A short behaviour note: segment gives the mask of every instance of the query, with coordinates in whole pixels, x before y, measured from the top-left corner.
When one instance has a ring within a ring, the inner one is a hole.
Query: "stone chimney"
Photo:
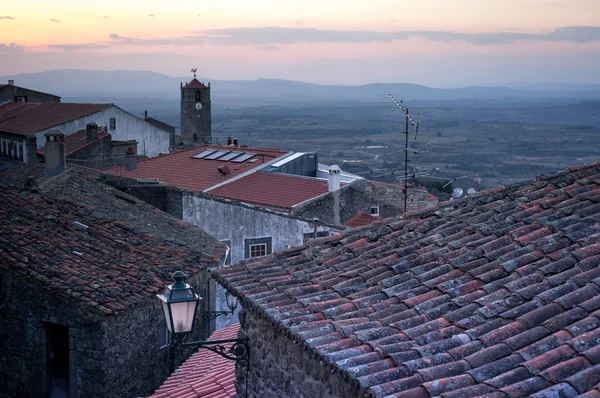
[[[26,155],[26,163],[36,163],[38,162],[37,153],[37,139],[35,135],[31,134],[32,135],[28,135],[25,139]]]
[[[66,160],[64,134],[58,130],[52,130],[44,135],[46,139],[45,146],[45,176],[54,176],[66,170]]]
[[[228,137],[227,140],[227,146],[231,146],[233,143],[232,137]]]
[[[135,151],[132,147],[128,147],[128,148],[125,154],[125,169],[128,170],[133,170],[137,168],[137,156]]]
[[[87,131],[87,143],[92,142],[97,140],[98,138],[98,127],[96,123],[90,123],[86,125]]]
[[[14,86],[14,80],[8,80],[8,85],[10,86]]]
[[[233,144],[234,146],[238,146],[238,138],[233,138]]]
[[[332,192],[336,191],[340,189],[340,182],[341,178],[340,173],[341,172],[340,168],[336,165],[332,165],[329,167],[328,186],[328,192]]]

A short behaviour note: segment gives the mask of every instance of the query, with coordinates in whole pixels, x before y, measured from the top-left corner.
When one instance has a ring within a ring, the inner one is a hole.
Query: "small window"
[[[254,238],[245,240],[245,258],[251,258],[263,256],[268,255],[272,253],[272,237],[265,237],[263,238]]]
[[[111,117],[110,120],[110,129],[112,130],[116,130],[117,128],[117,118]]]
[[[373,205],[370,210],[370,214],[374,216],[379,216],[379,210],[380,210],[378,205]]]
[[[162,319],[158,324],[159,338],[159,344],[160,348],[164,348],[168,347],[171,343],[171,334],[168,329],[167,327],[166,320]]]
[[[196,101],[200,101],[201,99],[201,94],[200,90],[197,90],[195,94],[195,99]]]

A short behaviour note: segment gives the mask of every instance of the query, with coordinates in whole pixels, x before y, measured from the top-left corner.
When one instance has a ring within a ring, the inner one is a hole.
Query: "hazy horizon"
[[[483,2],[476,0],[431,0],[402,4],[392,0],[348,1],[289,0],[284,3],[273,0],[214,2],[203,4],[186,0],[175,0],[168,2],[133,0],[125,3],[114,0],[99,2],[23,0],[3,5],[0,15],[0,73],[4,75],[60,69],[111,70],[149,70],[175,77],[188,75],[191,68],[198,68],[198,74],[219,80],[251,80],[261,78],[283,79],[323,84],[358,85],[372,83],[406,82],[436,87],[460,87],[476,85],[498,86],[520,82],[600,83],[600,75],[595,70],[600,61],[600,3],[596,0],[506,0],[502,2]]]

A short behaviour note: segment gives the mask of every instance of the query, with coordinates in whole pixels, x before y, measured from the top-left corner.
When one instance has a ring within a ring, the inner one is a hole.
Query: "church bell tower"
[[[184,143],[212,143],[211,128],[211,111],[210,88],[210,82],[207,86],[196,79],[196,68],[192,69],[195,78],[185,85],[180,84],[181,96],[180,108],[181,118],[181,138]]]

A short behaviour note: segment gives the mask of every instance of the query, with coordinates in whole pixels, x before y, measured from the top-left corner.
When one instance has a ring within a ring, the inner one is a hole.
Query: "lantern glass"
[[[238,304],[238,298],[234,295],[227,291],[225,294],[227,304],[233,314]]]
[[[184,282],[186,276],[180,270],[173,275],[175,283],[167,286],[161,295],[157,295],[162,302],[164,314],[169,332],[176,334],[181,333],[187,333],[192,332],[197,305],[200,299],[193,291],[192,287]]]

